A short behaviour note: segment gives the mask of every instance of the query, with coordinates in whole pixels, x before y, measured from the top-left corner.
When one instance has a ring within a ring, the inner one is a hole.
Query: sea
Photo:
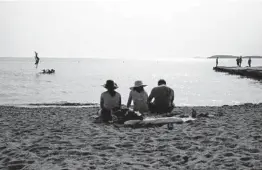
[[[101,93],[105,90],[102,85],[109,79],[115,80],[119,87],[117,90],[122,96],[122,104],[126,104],[130,90],[136,80],[141,80],[147,85],[145,89],[149,94],[151,89],[156,86],[159,79],[165,79],[168,86],[174,89],[175,95],[175,106],[212,106],[231,105],[247,103],[258,103],[262,102],[262,81],[250,79],[235,75],[230,75],[226,73],[215,72],[213,68],[215,64],[215,59],[197,58],[154,59],[113,59],[91,58],[41,58],[37,69],[34,64],[34,58],[16,58],[10,57],[8,58],[0,58],[0,105],[8,105],[53,104],[69,103],[76,104],[98,104],[99,102]],[[236,66],[236,59],[219,59],[219,65],[228,66]],[[262,59],[252,59],[252,66],[262,66]],[[39,73],[44,69],[55,69],[55,74],[43,74]],[[243,59],[243,66],[247,66],[247,60]]]

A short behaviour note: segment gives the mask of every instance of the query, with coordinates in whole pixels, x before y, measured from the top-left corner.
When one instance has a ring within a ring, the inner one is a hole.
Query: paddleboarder
[[[40,58],[38,56],[38,54],[35,50],[35,61],[36,69],[38,66],[38,62],[39,64]]]

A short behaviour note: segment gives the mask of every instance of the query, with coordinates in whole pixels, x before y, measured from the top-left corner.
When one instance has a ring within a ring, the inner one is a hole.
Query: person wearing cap
[[[134,86],[130,88],[129,99],[128,97],[127,107],[129,108],[133,100],[134,107],[133,105],[133,110],[136,111],[141,112],[139,113],[144,113],[148,111],[148,103],[147,105],[148,96],[147,92],[144,89],[145,86],[142,81],[138,80],[139,81],[135,81]]]
[[[166,85],[166,81],[162,79],[161,78],[158,82],[158,86],[153,88],[149,96],[148,101],[149,109],[151,113],[158,113],[160,114],[165,113],[169,113],[173,110],[174,106],[173,102],[174,100],[174,93],[173,89],[172,89]],[[151,104],[151,102],[154,98],[154,100]]]
[[[121,107],[121,95],[117,92],[114,90],[118,88],[117,84],[112,80],[108,80],[105,82],[107,83],[102,86],[108,90],[104,92],[101,95],[100,99],[101,115],[102,121],[107,122],[112,121],[112,112],[120,109]]]

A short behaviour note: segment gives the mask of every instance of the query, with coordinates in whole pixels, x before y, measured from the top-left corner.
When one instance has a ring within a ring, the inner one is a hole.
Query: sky
[[[207,57],[218,54],[245,55],[262,55],[262,0],[145,0],[91,0],[87,1],[0,1],[0,57],[29,57],[34,56],[34,51],[38,52],[40,57],[69,57],[76,58],[80,57],[109,58],[173,58],[196,57]]]

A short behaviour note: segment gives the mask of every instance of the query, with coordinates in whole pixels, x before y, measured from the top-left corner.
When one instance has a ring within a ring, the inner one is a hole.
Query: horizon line
[[[50,59],[112,59],[133,60],[157,60],[155,61],[162,60],[173,60],[190,59],[207,59],[207,57],[174,57],[170,58],[172,57],[160,58],[131,58],[130,57],[128,58],[112,57],[52,57],[48,56],[46,57],[39,57],[41,60],[41,58]],[[0,55],[0,58],[34,58],[34,56],[30,57],[16,57],[12,56],[6,57],[1,57]]]

